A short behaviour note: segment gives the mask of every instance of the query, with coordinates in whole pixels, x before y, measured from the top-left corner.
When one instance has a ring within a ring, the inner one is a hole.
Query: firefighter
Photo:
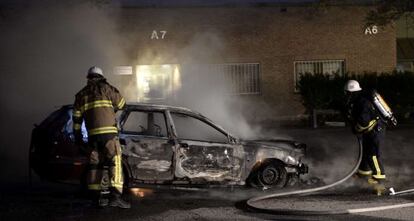
[[[118,138],[118,131],[115,116],[115,112],[125,106],[125,101],[117,89],[108,83],[105,78],[102,71],[99,67],[93,66],[88,70],[87,77],[87,85],[80,91],[76,95],[73,112],[73,125],[75,141],[78,144],[83,144],[81,126],[84,121],[88,136],[88,145],[90,149],[89,161],[87,179],[88,189],[94,193],[98,206],[103,207],[108,206],[123,208],[130,208],[130,204],[122,199],[121,196],[123,189],[122,156],[120,144]],[[102,175],[107,173],[107,177]]]
[[[386,178],[385,171],[381,159],[380,148],[386,128],[386,123],[374,101],[373,96],[378,95],[375,91],[363,91],[358,82],[354,80],[349,80],[345,85],[344,89],[346,94],[346,115],[351,124],[353,132],[362,140],[363,150],[362,160],[357,173],[358,177],[362,177],[367,179],[368,184],[372,185],[377,195],[381,195],[385,190],[384,182]],[[391,118],[395,121],[394,117]]]

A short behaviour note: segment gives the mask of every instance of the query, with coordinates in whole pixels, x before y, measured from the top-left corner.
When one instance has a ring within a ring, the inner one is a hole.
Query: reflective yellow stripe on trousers
[[[88,187],[89,190],[101,190],[102,189],[100,184],[89,184]]]
[[[123,185],[123,181],[122,176],[123,176],[122,172],[121,155],[116,155],[115,157],[114,155],[115,173],[113,179],[112,181],[111,179],[111,185],[116,188],[118,188],[121,193],[122,191]]]
[[[359,174],[367,176],[370,175],[372,175],[372,171],[368,171],[360,170],[359,168],[358,172]]]
[[[373,156],[372,159],[374,163],[374,164],[377,174],[373,175],[374,178],[379,179],[385,179],[386,177],[386,176],[381,174],[381,169],[379,165],[379,163],[376,156]]]
[[[109,127],[104,127],[96,128],[89,130],[88,129],[88,134],[89,136],[101,134],[112,133],[118,133],[118,131],[117,127],[111,126],[107,126]]]

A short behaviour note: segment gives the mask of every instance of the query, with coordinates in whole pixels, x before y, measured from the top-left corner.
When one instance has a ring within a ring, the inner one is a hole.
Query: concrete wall
[[[282,9],[278,7],[247,8],[126,8],[121,10],[120,31],[128,40],[130,60],[121,65],[177,63],[177,64],[194,63],[241,63],[245,62],[260,63],[261,67],[261,95],[244,96],[243,99],[254,103],[246,109],[246,114],[252,116],[252,120],[260,121],[270,119],[277,119],[286,116],[296,116],[304,113],[304,109],[300,102],[300,96],[294,92],[294,61],[301,60],[336,59],[345,59],[346,71],[352,72],[375,71],[380,72],[393,70],[396,65],[396,31],[392,26],[379,30],[377,34],[365,34],[364,23],[364,17],[368,7],[348,7],[331,7],[320,10],[309,7],[290,7]],[[167,31],[165,39],[151,40],[152,30]]]

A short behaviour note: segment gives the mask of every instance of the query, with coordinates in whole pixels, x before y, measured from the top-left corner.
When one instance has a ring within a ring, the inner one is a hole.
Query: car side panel
[[[122,143],[124,143],[123,150],[123,155],[125,155],[133,177],[135,179],[145,181],[164,181],[173,179],[172,160],[173,162],[173,145],[168,142],[168,139],[163,139],[152,137],[148,137],[136,135],[121,135]]]
[[[225,183],[244,184],[241,179],[244,168],[244,152],[242,146],[238,145],[213,143],[198,141],[181,141],[176,154],[175,176],[179,178],[188,178],[194,182],[211,182],[215,181]]]

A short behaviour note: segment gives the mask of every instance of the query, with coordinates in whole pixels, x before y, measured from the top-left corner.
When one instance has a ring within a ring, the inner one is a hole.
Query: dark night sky
[[[280,4],[284,5],[291,4],[306,4],[318,2],[321,0],[173,0],[175,1],[169,0],[101,0],[103,1],[96,0],[96,2],[100,2],[104,3],[108,2],[114,5],[121,5],[125,7],[194,7],[202,6],[200,7],[211,6],[238,6],[261,5],[275,5]],[[26,6],[31,5],[46,4],[50,4],[51,2],[58,3],[62,3],[62,1],[56,0],[37,0],[33,1],[21,0],[0,0],[0,5],[5,5],[18,6],[22,5]],[[378,2],[374,0],[333,0],[329,2],[337,4],[368,4]],[[79,2],[84,2],[88,0],[64,0],[65,4],[69,4]],[[94,0],[89,0],[92,2]]]
[[[301,3],[318,2],[318,0],[177,0],[173,1],[163,0],[115,0],[115,2],[119,2],[124,5],[129,6],[207,6],[230,5],[237,5],[260,4],[275,4],[282,3],[280,4],[293,3]]]

